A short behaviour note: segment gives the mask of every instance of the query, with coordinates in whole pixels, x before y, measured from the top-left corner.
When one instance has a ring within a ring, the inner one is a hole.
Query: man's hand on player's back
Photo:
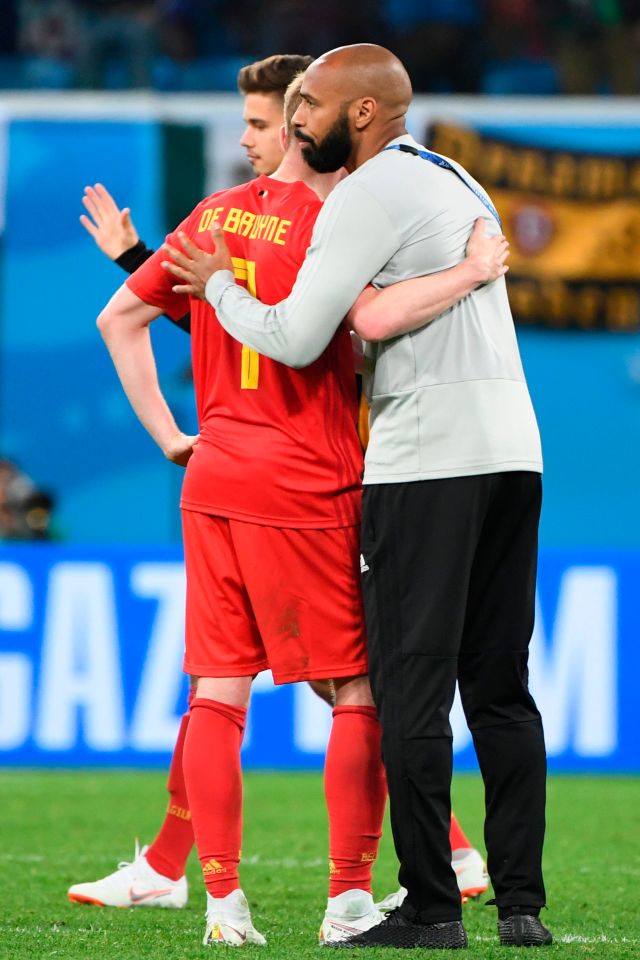
[[[126,251],[138,243],[139,237],[131,219],[129,208],[119,209],[113,197],[102,184],[96,183],[94,187],[86,186],[82,202],[90,216],[83,214],[78,219],[93,238],[100,250],[112,260],[116,260]]]
[[[178,235],[184,251],[181,251],[167,243],[161,248],[171,257],[171,261],[162,261],[162,267],[184,282],[180,285],[176,285],[172,288],[175,293],[187,294],[204,300],[206,283],[213,274],[220,270],[229,270],[233,272],[233,266],[222,228],[216,223],[211,230],[214,241],[214,253],[208,253],[199,247],[181,231]]]
[[[362,292],[347,315],[347,325],[365,341],[376,342],[405,334],[428,323],[481,285],[492,282],[504,276],[509,269],[506,263],[509,253],[509,244],[502,234],[491,237],[485,233],[485,219],[479,218],[475,223],[466,248],[466,258],[454,268],[392,284],[381,291],[369,286]]]
[[[509,244],[504,235],[500,234],[490,237],[486,233],[486,221],[482,218],[478,218],[475,223],[466,248],[467,261],[474,269],[478,284],[484,284],[492,282],[505,275],[510,268],[505,264],[509,254]]]

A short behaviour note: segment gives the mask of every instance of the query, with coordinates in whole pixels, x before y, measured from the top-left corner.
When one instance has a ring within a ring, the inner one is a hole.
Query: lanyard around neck
[[[434,164],[452,172],[457,175],[482,203],[502,228],[500,217],[495,207],[487,194],[483,191],[475,184],[469,180],[455,167],[445,158],[438,154],[425,150],[420,150],[408,144],[392,144],[384,148],[384,150],[397,150],[417,156]]]

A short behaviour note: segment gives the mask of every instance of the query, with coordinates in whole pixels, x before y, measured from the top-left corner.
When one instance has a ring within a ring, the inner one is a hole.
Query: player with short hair
[[[327,924],[327,939],[367,927],[381,919],[371,896],[371,868],[376,855],[386,795],[377,721],[368,686],[362,609],[357,572],[361,453],[355,423],[355,389],[349,331],[342,329],[316,365],[301,375],[250,352],[220,330],[206,303],[173,293],[172,279],[161,266],[167,254],[159,250],[128,280],[101,314],[98,323],[134,410],[170,460],[188,465],[181,498],[187,578],[185,671],[198,678],[184,747],[183,766],[195,836],[207,892],[206,944],[265,943],[254,927],[238,877],[242,811],[240,748],[253,676],[270,667],[277,683],[331,678],[337,694],[325,771],[330,837],[332,922]],[[181,225],[190,235],[207,234],[211,219],[221,219],[233,237],[237,275],[251,288],[277,298],[292,286],[322,200],[338,178],[306,173],[307,184],[300,181],[302,162],[294,140],[274,178],[263,177],[205,199]],[[200,433],[196,438],[180,433],[159,391],[147,327],[161,312],[180,317],[190,306],[194,376]]]
[[[347,329],[339,330],[317,363],[301,373],[264,359],[222,333],[206,304],[191,300],[194,371],[200,426],[198,438],[181,434],[158,388],[147,325],[162,312],[183,315],[186,301],[174,293],[160,253],[151,258],[112,299],[98,321],[132,406],[170,460],[188,465],[182,497],[187,575],[187,631],[185,669],[199,677],[185,744],[184,766],[196,838],[208,893],[206,943],[264,942],[253,926],[238,879],[241,785],[238,754],[253,675],[270,665],[277,683],[331,676],[336,688],[336,707],[324,774],[330,822],[330,899],[321,931],[327,943],[380,920],[371,898],[371,868],[377,848],[386,791],[379,751],[378,727],[368,688],[357,571],[361,455],[356,431],[351,351]],[[312,188],[324,196],[333,183],[305,168],[297,142],[292,142],[275,177],[259,179],[206,199],[182,225],[186,235],[208,237],[211,222],[220,222],[232,240],[237,274],[250,288],[277,299],[293,283],[321,204]],[[185,235],[180,230],[170,236],[169,254]],[[214,751],[211,762],[202,763],[208,749]]]
[[[187,860],[194,843],[190,812],[182,770],[182,752],[189,716],[188,711],[182,718],[172,758],[168,781],[169,802],[160,830],[150,846],[140,849],[137,843],[132,863],[123,861],[116,871],[96,881],[73,884],[67,894],[72,902],[103,906],[182,907],[187,903],[188,889],[185,871]],[[282,160],[283,152],[280,134],[285,93],[290,81],[312,61],[311,56],[288,54],[269,57],[243,67],[238,74],[239,89],[244,96],[243,116],[246,126],[240,142],[246,151],[247,158],[257,174],[271,174]],[[87,212],[80,217],[80,221],[102,252],[129,273],[133,272],[153,254],[140,238],[132,221],[129,207],[120,209],[104,186],[98,183],[85,189],[83,203]],[[313,682],[313,690],[331,705],[332,693],[328,684]],[[190,317],[187,312],[183,317],[170,319],[186,331],[190,332]]]
[[[304,71],[314,58],[308,56],[286,55],[274,55],[247,65],[240,70],[238,76],[238,88],[244,99],[243,116],[246,127],[240,142],[256,174],[272,174],[279,165],[283,156],[280,131],[282,125],[284,96],[289,85],[297,73]]]

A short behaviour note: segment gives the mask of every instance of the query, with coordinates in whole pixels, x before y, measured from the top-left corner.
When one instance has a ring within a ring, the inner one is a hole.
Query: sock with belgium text
[[[183,766],[197,849],[206,888],[212,897],[223,898],[239,887],[238,872],[242,832],[242,781],[240,753],[247,712],[245,708],[227,704],[211,699],[196,697],[191,704],[191,715],[184,750]]]
[[[187,712],[182,718],[175,747],[172,757],[167,786],[169,794],[169,802],[162,825],[155,839],[146,852],[146,858],[151,867],[162,875],[176,881],[184,875],[187,861],[194,843],[194,837],[182,766],[184,743],[190,716]]]
[[[324,775],[325,794],[329,820],[329,848],[330,870],[329,897],[335,897],[347,890],[356,888],[371,892],[371,876],[381,834],[387,791],[386,780],[381,758],[380,729],[375,708],[364,706],[336,706],[333,712],[333,722],[327,750]]]
[[[453,812],[451,815],[450,836],[451,851],[462,849],[471,849],[472,845],[466,836]]]

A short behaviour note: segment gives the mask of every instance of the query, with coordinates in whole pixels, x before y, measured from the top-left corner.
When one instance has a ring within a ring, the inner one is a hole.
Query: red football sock
[[[242,832],[242,782],[240,751],[247,713],[245,708],[222,703],[215,700],[196,697],[191,703],[191,715],[184,750],[183,766],[198,853],[207,890],[214,897],[223,898],[239,887],[238,872]]]
[[[186,863],[194,843],[194,836],[182,767],[184,743],[189,722],[190,714],[186,713],[182,718],[172,758],[167,785],[170,798],[165,817],[159,832],[146,853],[146,858],[151,867],[162,875],[175,881],[184,875]]]
[[[329,818],[330,898],[355,887],[370,892],[372,868],[377,855],[387,793],[386,779],[381,757],[380,730],[375,708],[363,706],[337,706],[333,712],[333,722],[327,750],[324,775],[325,793]]]
[[[452,812],[451,816],[450,835],[450,843],[452,851],[460,849],[471,849],[472,845],[464,833],[456,817]]]

